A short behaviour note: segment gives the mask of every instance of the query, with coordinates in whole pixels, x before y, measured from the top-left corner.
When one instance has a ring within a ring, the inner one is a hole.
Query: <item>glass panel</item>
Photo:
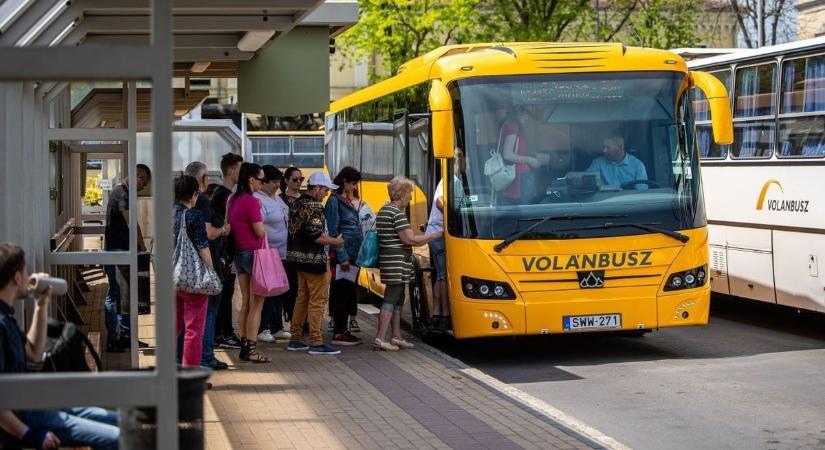
[[[370,177],[382,179],[388,178],[393,175],[393,123],[362,123],[362,137],[363,141],[362,150],[362,173],[365,178],[369,179]]]
[[[293,149],[295,154],[323,154],[324,149],[323,144],[323,136],[295,136],[293,143],[294,147]]]
[[[825,111],[825,54],[813,57],[791,60],[783,63],[782,101],[781,113]]]
[[[269,154],[253,154],[253,162],[260,165],[272,165],[279,168],[285,168],[291,166],[291,160],[290,155],[286,154],[277,155]]]
[[[771,63],[761,65],[741,68],[736,70],[736,92],[734,117],[752,117],[770,115],[774,114],[776,105],[775,86],[775,65]]]
[[[695,88],[692,91],[695,97],[693,101],[693,106],[695,114],[695,120],[700,121],[710,120],[711,118],[706,97],[701,89]],[[731,94],[730,89],[731,70],[723,70],[721,71],[709,72],[723,83],[729,95]]]
[[[696,125],[697,137],[697,142],[699,149],[701,159],[725,159],[730,149],[730,145],[719,145],[714,142],[712,132],[712,128],[711,124]]]
[[[394,157],[394,169],[393,173],[397,175],[405,175],[407,162],[406,157],[407,122],[407,117],[406,113],[401,115],[397,115],[393,125],[393,138],[394,145],[393,149]]]
[[[176,131],[173,135],[172,171],[182,171],[191,161],[199,161],[205,164],[210,172],[220,172],[220,158],[224,153],[234,152],[232,146],[216,133],[208,131]],[[153,170],[151,149],[152,145],[152,132],[138,132],[137,137],[137,162],[146,164]]]
[[[825,156],[825,116],[810,117],[788,118],[780,120],[779,139],[779,157],[804,157],[812,158]]]
[[[734,123],[734,141],[731,151],[732,158],[769,158],[773,152],[775,123],[772,119],[767,121],[745,122]]]
[[[461,183],[452,190],[465,193],[449,201],[450,233],[465,237],[502,239],[534,223],[533,219],[548,216],[592,216],[573,221],[549,221],[524,239],[563,239],[642,234],[646,232],[632,227],[603,227],[604,223],[656,223],[659,227],[674,230],[694,228],[705,224],[696,151],[692,145],[692,104],[685,93],[684,72],[626,72],[615,73],[479,77],[457,81],[452,93],[457,116],[457,146],[466,150],[466,162],[463,169],[450,164],[451,179]],[[496,166],[514,166],[514,177],[495,178],[489,175]],[[496,162],[499,155],[504,163]]]

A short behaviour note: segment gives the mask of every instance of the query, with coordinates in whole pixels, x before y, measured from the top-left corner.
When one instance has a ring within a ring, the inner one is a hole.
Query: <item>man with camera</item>
[[[83,407],[60,410],[28,410],[22,411],[0,410],[0,447],[4,448],[7,443],[18,441],[24,446],[39,449],[56,449],[61,446],[90,446],[97,449],[116,449],[119,435],[118,418],[116,413],[100,408]],[[46,342],[48,307],[52,291],[51,286],[36,296],[35,309],[30,329],[24,334],[15,318],[14,311],[15,302],[29,295],[28,283],[29,277],[24,251],[14,244],[0,243],[0,374],[23,373],[27,371],[27,362],[40,362]]]

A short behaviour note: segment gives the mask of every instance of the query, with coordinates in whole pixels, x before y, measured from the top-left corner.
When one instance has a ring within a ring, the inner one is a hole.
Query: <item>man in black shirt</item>
[[[121,302],[122,296],[121,287],[126,291],[125,295],[129,295],[129,266],[103,265],[108,281],[108,289],[105,301],[105,323],[107,331],[107,351],[121,351],[129,345],[130,335],[129,325],[130,319],[128,312],[128,303]],[[122,183],[114,187],[109,196],[106,211],[106,220],[104,250],[109,251],[129,251],[129,219],[130,215],[129,194],[130,181],[126,177]],[[135,187],[139,192],[151,181],[151,171],[146,165],[138,164],[136,170],[136,180]],[[137,227],[137,242],[139,251],[146,251],[141,228]],[[117,282],[120,274],[122,286]]]
[[[204,163],[196,161],[187,165],[184,171],[185,175],[190,175],[199,182],[199,194],[194,208],[200,212],[206,223],[206,232],[210,245],[210,250],[213,262],[218,260],[220,248],[212,243],[228,235],[230,228],[229,223],[224,223],[224,219],[214,213],[211,202],[205,192],[209,184],[208,169]],[[215,358],[214,351],[215,327],[217,314],[221,299],[221,294],[209,296],[204,328],[201,361],[201,365],[216,370],[222,370],[228,368],[227,364]],[[179,338],[179,348],[182,349],[182,334]]]
[[[63,410],[0,410],[0,448],[15,447],[18,443],[27,448],[56,449],[60,446],[90,446],[104,449],[117,448],[119,432],[117,413],[99,408],[71,408]],[[50,288],[43,294],[37,296],[31,326],[25,336],[14,316],[14,305],[16,301],[28,295],[27,282],[29,277],[23,250],[14,244],[1,243],[0,248],[0,374],[19,373],[26,372],[26,362],[40,362],[46,342],[48,310],[51,294]]]
[[[234,265],[232,263],[233,253],[231,236],[215,239],[214,244],[219,250],[219,258],[212,258],[222,275],[223,289],[217,315],[215,333],[216,337],[215,341],[222,348],[240,348],[240,339],[235,332],[232,321],[234,287],[235,281]],[[223,177],[223,183],[216,190],[212,198],[212,207],[215,214],[227,218],[226,207],[228,198],[232,193],[237,183],[240,169],[243,159],[239,154],[227,153],[221,159],[221,169]]]

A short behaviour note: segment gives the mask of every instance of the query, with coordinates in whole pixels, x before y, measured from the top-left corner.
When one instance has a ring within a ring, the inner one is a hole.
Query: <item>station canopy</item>
[[[356,23],[358,18],[357,0],[174,0],[173,5],[173,77],[188,78],[238,77],[239,91],[247,94],[247,99],[239,98],[241,111],[273,115],[283,115],[324,111],[328,108],[330,39]],[[0,0],[0,46],[49,46],[148,45],[150,37],[150,0]]]

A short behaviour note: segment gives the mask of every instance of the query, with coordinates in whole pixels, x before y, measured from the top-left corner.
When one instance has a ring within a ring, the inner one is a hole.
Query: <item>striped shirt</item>
[[[379,265],[382,284],[400,284],[409,282],[410,274],[412,270],[412,248],[403,244],[399,236],[399,232],[411,227],[407,217],[402,210],[392,203],[387,203],[378,213],[376,217],[376,227],[379,243]]]

